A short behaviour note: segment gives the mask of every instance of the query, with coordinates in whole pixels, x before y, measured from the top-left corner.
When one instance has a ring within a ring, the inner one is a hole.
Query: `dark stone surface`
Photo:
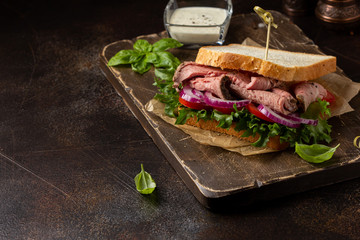
[[[99,52],[107,44],[119,40],[162,31],[162,13],[167,1],[14,1],[0,1],[0,196],[0,239],[210,239],[359,239],[360,227],[360,179],[354,180],[264,203],[234,212],[212,212],[200,205],[181,180],[101,72],[99,65]],[[339,66],[355,81],[360,81],[360,40],[357,29],[336,31],[323,27],[312,15],[293,19],[321,49],[338,57]],[[140,170],[140,162],[156,181],[159,186],[151,196],[143,196],[137,193],[133,179]],[[250,12],[252,7],[248,1],[233,1],[235,13]],[[254,2],[265,8],[281,9],[281,1]]]

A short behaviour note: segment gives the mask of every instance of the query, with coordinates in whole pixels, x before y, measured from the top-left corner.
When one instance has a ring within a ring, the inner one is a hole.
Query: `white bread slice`
[[[231,44],[226,46],[206,46],[199,49],[196,59],[196,63],[217,67],[224,69],[242,70],[254,72],[264,76],[283,81],[306,81],[315,79],[332,72],[336,71],[336,57],[332,56],[283,51],[284,50],[269,49],[267,60],[264,60],[265,52],[265,48],[238,44]]]

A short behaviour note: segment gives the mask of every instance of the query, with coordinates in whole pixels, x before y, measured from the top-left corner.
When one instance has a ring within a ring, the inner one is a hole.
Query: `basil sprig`
[[[138,174],[137,174],[135,178],[134,177],[136,187],[138,191],[142,194],[150,194],[155,190],[156,186],[156,184],[150,174],[145,171],[144,172],[143,164],[141,164],[141,172]]]
[[[131,65],[132,70],[138,73],[143,74],[150,70],[153,65],[156,68],[155,73],[157,77],[161,79],[168,78],[173,75],[174,71],[180,63],[179,59],[178,59],[169,52],[167,52],[168,49],[182,47],[180,46],[184,45],[172,38],[165,38],[158,41],[151,45],[147,40],[143,39],[138,39],[134,44],[132,49],[125,49],[120,51],[113,56],[108,62],[108,66],[117,66],[125,64]]]
[[[173,83],[172,79],[176,69],[180,64],[180,60],[167,50],[183,46],[183,44],[172,38],[165,38],[151,44],[146,40],[140,39],[135,42],[132,49],[121,50],[108,61],[108,66],[130,65],[135,72],[143,74],[150,70],[153,65],[155,68],[155,78],[154,85],[158,88],[159,92],[153,97],[161,102],[165,103],[165,113],[169,116],[176,117],[177,108],[179,104],[178,100],[179,96],[178,92],[172,87]]]

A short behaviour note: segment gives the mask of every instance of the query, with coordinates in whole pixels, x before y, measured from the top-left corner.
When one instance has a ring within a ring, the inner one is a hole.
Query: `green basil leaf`
[[[320,144],[314,144],[310,145],[295,143],[295,152],[303,159],[309,162],[314,163],[321,163],[330,159],[331,159],[334,153],[339,146],[340,144],[332,148],[328,146]]]
[[[156,184],[150,174],[145,171],[144,172],[143,164],[141,164],[141,172],[138,174],[137,174],[135,178],[134,178],[137,191],[138,191],[142,194],[150,194],[155,190],[156,186]]]
[[[141,60],[132,64],[131,63],[132,70],[138,73],[142,74],[150,70],[151,68],[151,64],[146,61],[146,57],[143,57]]]
[[[147,53],[146,54],[146,61],[149,63],[151,63],[155,65],[156,64],[159,62],[159,59],[157,54],[153,52],[149,52]]]
[[[156,52],[161,51],[165,51],[172,48],[177,48],[183,46],[183,44],[174,39],[170,38],[165,38],[158,41],[153,44],[153,51]]]
[[[156,52],[158,58],[158,62],[154,63],[154,66],[157,68],[172,68],[176,69],[179,64],[180,66],[180,60],[175,57],[174,55],[169,52],[168,52],[162,51],[164,52]]]
[[[111,58],[108,63],[108,66],[115,66],[123,64],[131,64],[136,62],[140,60],[140,59],[145,55],[134,50],[130,50],[126,49],[127,50],[122,50],[120,51]]]
[[[153,48],[153,46],[146,40],[142,39],[138,39],[134,44],[133,46],[134,50],[145,53],[147,52],[151,52]]]

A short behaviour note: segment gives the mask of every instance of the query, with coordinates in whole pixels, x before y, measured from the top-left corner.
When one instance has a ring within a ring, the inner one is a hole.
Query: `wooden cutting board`
[[[360,150],[354,147],[352,142],[355,136],[360,133],[359,114],[360,98],[356,97],[350,102],[355,111],[330,119],[330,123],[333,127],[333,141],[331,145],[341,144],[333,158],[323,164],[310,164],[303,160],[294,153],[294,149],[274,153],[270,153],[245,157],[237,153],[230,152],[218,147],[202,145],[196,142],[181,130],[167,123],[152,113],[145,110],[145,104],[155,96],[157,89],[152,85],[154,81],[154,74],[152,70],[143,75],[136,74],[128,67],[108,68],[107,63],[112,56],[122,49],[132,49],[133,42],[140,38],[146,39],[152,43],[167,36],[165,32],[145,36],[141,36],[135,39],[115,42],[104,47],[100,55],[100,65],[107,78],[148,133],[185,183],[199,201],[208,208],[226,208],[245,205],[260,201],[267,200],[331,184],[360,176]],[[270,47],[294,51],[300,51],[312,53],[320,53],[319,49],[311,40],[307,38],[297,26],[291,23],[287,17],[277,12],[272,13],[280,27],[272,32]],[[225,43],[241,43],[247,36],[264,46],[266,37],[266,29],[261,27],[261,20],[254,14],[233,16]],[[195,59],[197,49],[186,49],[182,48],[171,51],[182,61]]]

